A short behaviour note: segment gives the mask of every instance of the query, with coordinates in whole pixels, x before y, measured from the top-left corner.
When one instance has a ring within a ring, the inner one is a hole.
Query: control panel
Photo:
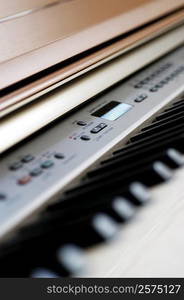
[[[0,162],[0,236],[2,236],[31,213],[63,189],[63,187],[76,177],[99,158],[124,138],[137,127],[181,93],[184,91],[184,46],[169,54],[163,58],[140,71],[102,94],[89,102],[68,117],[58,121],[40,134],[22,144],[17,149],[2,157]]]

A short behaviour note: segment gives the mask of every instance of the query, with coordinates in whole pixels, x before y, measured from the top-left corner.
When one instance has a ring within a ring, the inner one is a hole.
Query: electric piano
[[[102,92],[67,114],[61,117],[1,154],[0,167],[0,277],[62,277],[66,276],[99,277],[184,277],[183,253],[184,247],[183,229],[184,221],[183,215],[184,211],[184,98],[184,46],[180,45],[173,50]]]

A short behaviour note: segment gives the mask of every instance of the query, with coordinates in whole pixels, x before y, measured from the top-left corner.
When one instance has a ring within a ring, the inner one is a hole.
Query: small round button
[[[148,96],[146,94],[142,94],[138,96],[137,97],[134,101],[139,103],[140,102],[141,102],[147,98]]]
[[[90,139],[90,137],[86,135],[82,135],[80,138],[85,141],[91,140]]]
[[[144,80],[140,81],[140,83],[141,85],[145,85],[147,82]]]
[[[66,157],[61,153],[57,153],[53,156],[57,159],[64,159]]]
[[[161,80],[159,84],[162,84],[162,86],[166,84],[168,82],[164,80]]]
[[[143,98],[139,96],[140,97],[138,97],[133,101],[139,103],[143,101],[145,99]]]
[[[26,175],[24,176],[18,180],[18,184],[23,185],[27,184],[29,181],[30,183],[31,177],[32,176]]]
[[[45,168],[49,168],[53,166],[54,164],[54,162],[50,160],[48,160],[44,162],[41,164],[41,167],[47,169]]]
[[[150,90],[150,92],[157,92],[158,90],[158,88],[154,87],[153,86]]]
[[[101,129],[101,128],[96,127],[94,128],[90,131],[90,132],[94,134],[98,133]]]
[[[142,88],[142,84],[138,83],[139,84],[134,85],[134,88]]]
[[[162,88],[164,85],[165,84],[161,81],[156,85],[160,88]]]
[[[155,89],[156,88],[158,89],[162,87],[162,84],[159,84],[159,83],[155,85]]]
[[[174,79],[175,78],[177,74],[173,73],[169,75],[168,78],[169,81]]]
[[[30,172],[31,177],[32,176],[38,176],[43,172],[41,168],[36,168],[34,169]]]
[[[88,125],[87,124],[87,123],[83,121],[79,121],[78,120],[77,125],[82,126]]]
[[[184,71],[184,66],[181,66],[180,69],[181,73],[182,72]]]
[[[30,154],[28,154],[24,156],[21,161],[25,163],[27,163],[33,160],[34,158],[35,157]]]
[[[18,161],[13,163],[12,163],[9,168],[11,168],[9,169],[15,171],[21,168],[22,167],[22,163]]]
[[[2,193],[0,193],[0,201],[2,201],[6,199],[6,195]]]

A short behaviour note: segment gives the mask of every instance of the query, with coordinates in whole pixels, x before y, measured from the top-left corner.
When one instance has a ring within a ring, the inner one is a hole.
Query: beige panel
[[[0,15],[0,21],[6,17],[10,16],[14,16],[17,14],[25,11],[37,9],[42,7],[48,4],[52,4],[52,3],[57,1],[53,0],[14,0],[12,1],[0,0],[0,8],[1,6]]]
[[[7,22],[0,23],[0,38],[1,42],[0,53],[0,72],[5,75],[1,79],[0,88],[2,88],[64,60],[93,47],[116,36],[125,33],[158,17],[184,5],[184,0],[149,0],[131,0],[127,1],[117,0],[76,0],[59,4],[48,9],[40,10],[32,14]]]
[[[90,73],[89,75],[77,80],[73,83],[65,86],[57,91],[51,93],[51,94],[44,96],[42,100],[27,107],[14,114],[13,116],[5,118],[1,121],[0,140],[0,152],[2,152],[37,130],[65,113],[95,95],[144,66],[184,42],[184,26],[181,27],[174,30],[170,33],[168,33],[149,43],[117,59]]]
[[[13,92],[9,92],[6,96],[1,97],[0,102],[0,117],[8,113],[30,101],[30,97],[34,95],[34,100],[38,98],[38,93],[41,92],[44,94],[48,92],[48,90],[54,89],[56,86],[62,85],[69,81],[94,68],[121,54],[126,52],[151,39],[184,22],[184,10],[171,15],[147,27],[142,29],[137,32],[130,35],[108,46],[82,58],[64,67],[45,76],[40,79],[35,80],[33,83],[27,84]]]

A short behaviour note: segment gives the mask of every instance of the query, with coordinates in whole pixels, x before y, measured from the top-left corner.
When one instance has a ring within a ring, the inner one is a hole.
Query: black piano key
[[[168,134],[163,137],[159,138],[161,137],[152,140],[148,139],[148,141],[146,138],[145,142],[141,143],[136,143],[135,142],[134,147],[125,147],[124,151],[123,152],[123,148],[119,150],[108,159],[105,160],[101,162],[101,165],[103,165],[107,163],[112,160],[113,161],[117,156],[117,158],[121,157],[125,157],[135,153],[136,152],[147,150],[149,153],[149,149],[156,149],[156,151],[160,150],[164,149],[167,147],[174,147],[181,151],[182,153],[184,150],[184,148],[182,144],[183,138],[183,133],[182,135],[178,135],[178,137],[177,138],[175,134]],[[181,144],[179,141],[181,137]],[[157,149],[157,144],[158,146],[158,150]],[[178,139],[178,144],[177,142]]]
[[[113,151],[113,155],[118,155],[121,153],[130,152],[128,151],[133,151],[135,147],[139,146],[150,145],[157,143],[159,144],[161,142],[165,140],[169,140],[169,139],[184,133],[184,128],[183,124],[179,124],[181,125],[173,126],[172,128],[164,129],[164,130],[157,133],[153,134],[149,136],[143,137],[137,141],[134,141],[130,143],[125,145],[114,152]]]
[[[76,223],[85,218],[89,218],[93,216],[95,214],[99,212],[101,212],[106,213],[110,215],[111,211],[111,206],[112,198],[110,197],[94,197],[96,198],[85,200],[87,199],[81,198],[83,199],[75,199],[77,200],[69,203],[68,202],[68,201],[59,201],[55,204],[47,208],[46,212],[41,215],[41,223],[45,222],[47,227],[47,223],[54,221],[58,219],[60,224],[60,228],[62,225],[63,227],[69,224],[71,225]]]
[[[98,175],[98,179],[102,178],[99,178],[99,175],[103,176],[103,174],[107,174],[109,169],[115,168],[115,172],[114,172],[110,174],[115,176],[119,171],[117,170],[121,170],[125,172],[129,172],[135,168],[140,168],[152,163],[156,160],[159,160],[164,163],[169,167],[172,169],[175,169],[181,166],[181,164],[179,165],[171,155],[169,155],[168,149],[159,152],[155,151],[154,153],[154,148],[149,151],[143,151],[139,153],[136,156],[136,153],[125,157],[118,157],[118,159],[117,160],[104,165],[100,168],[95,170],[93,173],[89,174],[92,178],[97,176]],[[136,160],[136,163],[132,163],[134,159],[135,162]],[[175,150],[177,153],[179,157],[179,153]]]
[[[80,185],[66,192],[66,196],[68,200],[69,197],[81,197],[87,194],[91,194],[91,196],[97,193],[98,195],[102,194],[119,193],[128,186],[131,182],[135,181],[139,181],[143,183],[148,186],[153,186],[171,178],[172,177],[172,173],[170,169],[161,162],[158,163],[163,167],[155,168],[155,162],[151,164],[143,167],[137,168],[136,167],[132,170],[128,172],[120,169],[115,175],[109,171],[108,174],[108,178],[97,177],[94,179]],[[164,170],[168,176],[164,176]]]
[[[34,263],[37,266],[31,271],[30,276],[33,277],[40,277],[45,274],[45,277],[48,277],[51,272],[52,277],[61,277],[81,275],[79,274],[86,269],[86,259],[84,251],[79,247],[73,244],[67,244],[60,247],[54,252],[49,251],[46,255],[44,253],[44,260],[39,257],[37,257],[37,261],[38,262]],[[44,247],[48,246],[46,245],[42,246],[42,251],[44,251]],[[42,272],[46,270],[50,271],[48,272]]]
[[[182,111],[184,106],[184,102],[182,103],[178,103],[178,105],[174,105],[174,104],[167,106],[165,110],[164,108],[164,111],[160,112],[160,114],[159,115],[155,117],[155,121],[158,116],[163,114],[169,112],[175,111],[175,109],[178,109],[178,111],[181,106],[181,111]]]
[[[0,275],[3,277],[26,277],[37,267],[55,271],[53,272],[64,276],[70,273],[78,270],[81,265],[81,258],[72,265],[65,261],[66,257],[63,252],[58,252],[59,247],[64,247],[66,241],[69,243],[73,243],[73,241],[77,241],[76,245],[86,247],[112,239],[118,230],[118,224],[114,219],[103,213],[99,213],[91,217],[90,222],[83,222],[69,229],[60,227],[59,222],[56,226],[51,226],[50,229],[43,227],[39,231],[34,227],[31,226],[23,229],[19,232],[19,236],[16,241],[17,245],[15,252],[11,253],[12,249],[3,258],[3,265],[1,257],[0,264]]]
[[[1,252],[0,267],[0,277],[9,278],[9,277],[14,278],[20,277],[18,278],[28,277],[32,267],[31,263],[31,259],[29,257],[23,250],[23,249],[16,247],[16,251],[13,251],[12,248],[9,252],[8,246],[6,247],[9,253],[5,253],[2,257],[2,253]]]
[[[181,99],[173,103],[172,105],[175,106],[179,105],[184,103],[184,98],[182,97]]]
[[[182,102],[180,102],[176,104],[175,102],[172,106],[173,109],[178,108],[179,110],[180,106],[183,110],[184,102],[184,101]],[[165,110],[166,112],[170,110],[172,108],[170,107]]]
[[[42,223],[45,217],[47,223],[47,219],[57,218],[61,219],[60,224],[66,225],[66,224],[79,221],[82,218],[86,217],[90,217],[96,213],[100,212],[98,211],[105,212],[109,212],[109,211],[111,207],[112,198],[110,197],[96,197],[91,200],[87,201],[85,200],[87,199],[78,199],[74,202],[73,203],[69,203],[66,201],[58,201],[54,204],[49,206],[44,213],[42,213],[40,217],[42,219]]]
[[[109,175],[110,176],[118,176],[118,174],[122,172],[126,173],[130,172],[135,169],[139,169],[144,166],[151,163],[158,159],[167,164],[169,167],[174,169],[182,165],[182,160],[181,155],[175,148],[178,148],[184,147],[183,143],[184,139],[179,139],[168,145],[162,144],[157,150],[156,144],[148,149],[138,149],[138,151],[132,152],[128,155],[116,156],[106,160],[106,163],[88,173],[88,178],[98,178],[98,180],[101,180]],[[176,146],[172,148],[175,152],[179,160],[179,154],[180,156],[180,165],[174,160],[174,156],[169,155],[168,149],[172,146]],[[167,150],[161,150],[165,148]]]
[[[40,221],[31,226],[22,229],[19,234],[19,238],[17,242],[22,248],[23,246],[28,249],[30,245],[37,244],[37,255],[39,251],[39,246],[41,247],[46,246],[48,252],[58,248],[61,245],[68,243],[73,243],[79,246],[88,247],[97,243],[103,242],[108,240],[112,238],[117,232],[118,227],[116,222],[111,218],[107,215],[103,213],[97,213],[91,217],[66,225],[68,226],[63,226],[62,222],[60,222],[60,218],[58,215],[46,220]],[[106,227],[109,230],[105,230]]]
[[[138,182],[133,182],[131,183],[119,193],[119,196],[115,195],[114,197],[111,197],[115,200],[113,201],[118,200],[120,203],[120,199],[122,199],[122,204],[118,203],[124,207],[124,201],[126,206],[126,204],[130,205],[132,211],[132,207],[135,212],[135,206],[141,206],[146,204],[151,198],[151,194],[148,188],[140,182],[136,181]],[[115,201],[114,204],[112,202],[111,206],[115,204]]]
[[[172,115],[172,114],[174,115],[178,113],[183,111],[184,107],[184,102],[182,103],[177,104],[179,105],[173,105],[167,106],[165,110],[161,112],[160,113],[157,117],[156,115],[156,119],[159,115],[165,114]]]
[[[99,211],[104,213],[108,215],[117,220],[125,221],[133,214],[134,210],[132,203],[125,198],[125,197],[120,196],[107,197],[109,196],[102,197],[98,197],[88,198],[88,202],[85,198],[78,199],[73,203],[65,201],[66,204],[63,208],[63,201],[59,201],[55,204],[49,207],[46,211],[46,215],[50,214],[53,216],[53,213],[58,215],[64,224],[66,219],[72,219],[73,221],[78,219],[81,215],[90,217]],[[66,209],[66,205],[68,205],[68,209]],[[119,206],[119,211],[117,210]],[[43,218],[45,215],[42,215]]]
[[[172,119],[182,116],[184,113],[184,109],[180,110],[182,109],[179,108],[175,109],[175,114],[173,114],[173,110],[169,110],[169,111],[163,113],[156,117],[156,120],[152,123],[154,124],[155,122],[164,120],[170,118],[174,118]]]
[[[172,124],[175,120],[178,121],[180,119],[184,120],[184,112],[180,112],[176,114],[171,116],[166,116],[166,118],[162,118],[161,120],[158,120],[145,127],[141,129],[141,132],[144,132],[149,130],[152,129],[157,128],[155,127],[160,126],[166,124],[168,124],[171,120]]]
[[[78,199],[74,202],[69,204],[68,203],[67,201],[61,201],[59,198],[57,202],[53,204],[48,206],[45,211],[40,216],[40,217],[43,221],[46,217],[46,221],[51,215],[51,219],[58,216],[61,220],[61,224],[65,225],[72,221],[73,223],[81,219],[82,218],[93,215],[95,213],[100,211],[108,206],[111,201],[110,197],[107,197],[98,199],[96,198],[92,201],[85,201],[85,199]]]
[[[72,219],[73,221],[81,216],[91,217],[91,215],[96,213],[100,211],[107,214],[116,219],[120,219],[120,216],[117,210],[116,212],[114,208],[117,200],[121,209],[121,215],[123,212],[123,207],[132,213],[133,209],[132,203],[136,205],[141,205],[147,202],[150,198],[150,194],[146,187],[139,183],[133,183],[125,188],[120,190],[121,194],[116,194],[112,193],[111,195],[103,194],[92,195],[92,197],[89,195],[83,197],[79,197],[72,199],[66,201],[62,201],[62,199],[53,205],[49,206],[51,207],[46,212],[47,217],[51,212],[51,218],[59,218],[61,222],[65,222],[65,219]],[[137,194],[131,192],[131,186],[137,186]],[[45,216],[46,215],[42,215],[42,221]],[[66,211],[66,205],[68,205],[68,209]],[[125,210],[124,214],[127,212]]]
[[[84,269],[86,265],[86,261],[85,256],[82,250],[77,246],[72,244],[64,245],[55,250],[51,251],[51,247],[48,247],[48,243],[43,245],[40,244],[38,250],[38,245],[31,244],[32,240],[30,240],[29,247],[26,248],[25,245],[19,245],[19,250],[17,247],[17,251],[11,253],[11,255],[5,255],[0,261],[0,273],[2,277],[32,277],[53,278],[61,276],[76,275],[80,273]]]
[[[171,138],[170,136],[167,140],[166,136],[165,139],[161,139],[160,141],[157,141],[157,143],[153,142],[142,144],[136,147],[130,149],[125,152],[119,152],[118,154],[111,157],[101,162],[101,169],[111,163],[124,163],[125,165],[134,161],[136,162],[146,158],[157,155],[161,155],[159,153],[163,156],[161,152],[170,147],[174,148],[184,153],[184,135],[179,135],[177,138],[175,135]],[[88,173],[91,174],[95,173],[95,170],[92,171]]]
[[[54,219],[59,219],[60,224],[67,225],[70,221],[70,224],[76,222],[81,221],[79,220],[85,218],[89,218],[93,215],[99,212],[101,212],[105,213],[109,215],[112,215],[112,202],[114,201],[113,197],[105,195],[106,196],[99,196],[101,197],[96,196],[92,198],[91,199],[89,195],[87,202],[85,198],[81,198],[74,200],[76,201],[71,202],[59,200],[55,203],[51,205],[47,208],[45,212],[40,215],[42,222],[48,223],[50,219],[51,220]]]
[[[148,156],[145,156],[145,152],[143,148],[143,151],[138,153],[133,152],[129,155],[114,157],[110,158],[107,160],[103,161],[103,164],[99,167],[88,173],[87,176],[89,178],[98,178],[99,181],[102,178],[114,176],[118,176],[122,172],[127,174],[131,172],[131,174],[134,170],[138,170],[147,165],[151,162],[162,156],[163,153],[155,153],[151,151],[147,152]],[[98,177],[101,176],[103,177]]]
[[[180,101],[174,102],[167,106],[166,107],[164,110],[164,112],[166,112],[170,110],[174,109],[174,110],[180,107],[181,105],[181,109],[184,105],[184,101],[183,99],[180,103]]]
[[[157,115],[155,117],[151,124],[147,126],[142,129],[143,131],[147,129],[146,128],[152,125],[161,124],[160,120],[161,121],[164,122],[164,120],[166,121],[172,119],[174,120],[175,119],[178,117],[183,116],[184,112],[184,103],[179,103],[179,104],[174,106],[172,105],[171,105],[166,109]]]
[[[180,101],[179,101],[172,103],[172,106],[170,106],[174,108],[175,107],[180,107],[181,105],[181,108],[184,104],[184,100]],[[168,107],[164,110],[166,111],[171,108],[169,107]]]
[[[157,126],[149,130],[147,130],[136,135],[130,138],[130,141],[137,141],[143,139],[141,138],[149,137],[151,135],[155,134],[159,134],[161,131],[166,130],[172,129],[173,126],[179,125],[183,125],[184,121],[184,116],[183,116],[179,118],[178,119],[169,121],[163,124]]]

